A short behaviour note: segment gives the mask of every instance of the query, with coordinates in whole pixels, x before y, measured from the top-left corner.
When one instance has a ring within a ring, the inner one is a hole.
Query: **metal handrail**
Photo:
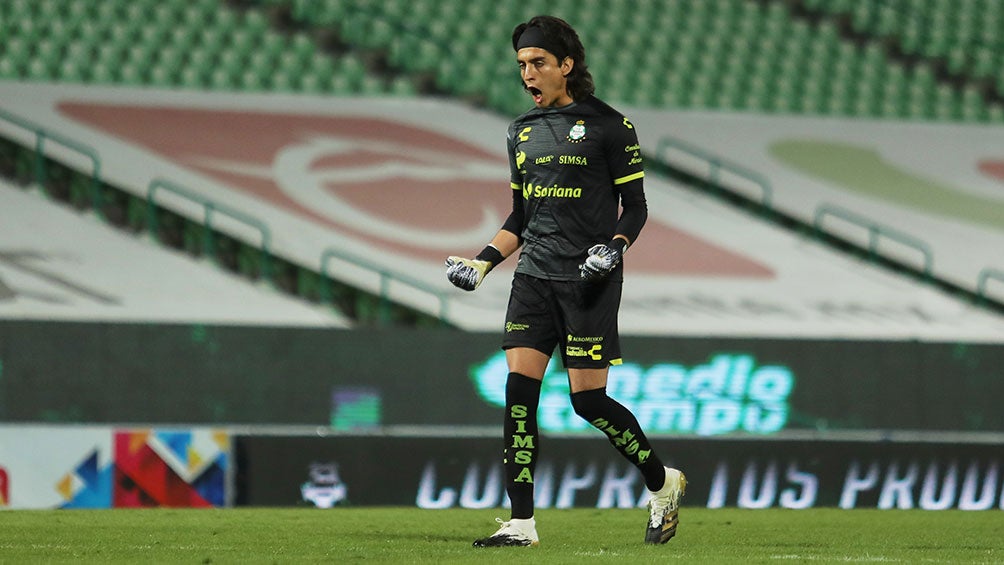
[[[814,216],[813,225],[818,232],[826,233],[822,226],[826,216],[834,216],[845,220],[851,223],[867,229],[869,233],[868,251],[874,256],[878,256],[878,246],[882,235],[917,250],[923,255],[923,272],[925,276],[930,277],[933,271],[933,263],[934,259],[933,252],[927,243],[915,237],[880,224],[862,215],[831,204],[823,204],[817,210]]]
[[[170,180],[158,178],[151,180],[147,187],[146,208],[147,232],[156,238],[159,230],[158,209],[156,196],[159,191],[164,190],[200,205],[203,209],[203,224],[206,228],[203,234],[203,250],[211,257],[215,257],[215,234],[213,228],[213,219],[216,214],[222,214],[257,230],[261,237],[259,248],[262,264],[262,274],[267,281],[273,282],[274,275],[271,266],[272,233],[264,222],[250,215],[205,197]],[[0,109],[0,119],[34,133],[35,137],[34,168],[34,179],[41,187],[46,183],[45,158],[45,141],[50,140],[89,158],[92,164],[91,174],[93,207],[96,213],[102,216],[101,161],[97,151],[86,145],[54,132],[30,121]],[[439,303],[439,319],[445,322],[449,303],[447,294],[419,280],[385,269],[376,263],[340,250],[328,248],[321,255],[321,296],[330,302],[331,294],[328,265],[332,258],[339,258],[376,273],[380,278],[380,297],[385,309],[389,301],[389,286],[391,281],[397,281],[436,297]]]
[[[977,281],[977,300],[988,300],[988,297],[986,293],[988,284],[990,279],[995,278],[1000,281],[1004,282],[1004,270],[995,269],[990,267],[986,267],[980,271]]]
[[[320,259],[321,284],[320,289],[321,297],[325,302],[330,303],[332,299],[329,277],[329,266],[331,259],[336,258],[344,260],[378,274],[380,278],[380,287],[379,296],[381,303],[381,314],[386,322],[387,308],[389,301],[389,289],[391,281],[396,281],[418,290],[432,295],[438,299],[439,305],[439,320],[445,322],[448,313],[449,297],[447,293],[413,277],[386,269],[375,262],[337,248],[329,247],[322,252]]]
[[[97,151],[87,145],[55,132],[49,131],[43,127],[29,120],[0,109],[0,119],[17,126],[35,133],[34,174],[35,182],[44,188],[46,177],[44,162],[45,154],[45,143],[47,139],[66,148],[77,152],[90,159],[92,165],[91,176],[91,188],[92,206],[96,214],[103,217],[103,211],[100,176],[101,172],[101,162]]]
[[[665,135],[661,138],[657,145],[656,159],[664,163],[670,161],[664,156],[666,148],[674,148],[706,162],[708,166],[707,180],[714,184],[719,184],[721,171],[726,171],[751,181],[761,189],[761,195],[760,204],[769,210],[772,206],[773,200],[773,188],[767,178],[760,173],[737,163],[728,160],[707,150],[672,136]]]
[[[162,189],[203,206],[204,216],[203,224],[206,228],[203,235],[203,248],[210,257],[215,257],[215,238],[213,228],[213,218],[216,213],[220,213],[257,230],[261,235],[261,242],[259,247],[262,263],[262,274],[267,281],[272,282],[272,271],[270,263],[271,232],[265,223],[254,217],[220,203],[214,201],[171,181],[157,178],[151,181],[148,186],[147,193],[147,221],[148,233],[157,238],[158,226],[156,199],[156,193]]]

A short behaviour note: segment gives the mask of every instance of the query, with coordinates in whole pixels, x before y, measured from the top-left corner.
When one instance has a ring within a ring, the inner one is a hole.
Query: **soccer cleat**
[[[659,491],[651,493],[651,497],[648,504],[650,513],[645,539],[645,543],[654,544],[663,544],[669,541],[676,533],[678,522],[679,500],[685,493],[687,482],[685,475],[679,470],[667,467],[665,470],[666,474],[665,484]]]
[[[506,522],[499,518],[495,519],[500,525],[500,529],[489,537],[478,539],[473,542],[473,547],[503,547],[526,546],[537,546],[539,542],[533,518],[522,520],[513,520]]]

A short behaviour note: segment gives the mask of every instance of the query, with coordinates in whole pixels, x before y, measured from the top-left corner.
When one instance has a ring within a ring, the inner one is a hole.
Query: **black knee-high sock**
[[[572,393],[571,401],[574,411],[595,427],[606,433],[608,439],[616,450],[639,469],[649,490],[655,491],[660,489],[665,481],[665,473],[663,463],[655,453],[633,414],[629,410],[606,394],[605,388]]]
[[[534,511],[533,492],[534,494],[533,475],[537,460],[538,440],[537,411],[541,386],[541,381],[511,371],[508,376],[506,387],[506,401],[503,436],[505,441],[504,462],[506,481],[506,490],[510,499],[512,518],[517,519],[532,518]]]

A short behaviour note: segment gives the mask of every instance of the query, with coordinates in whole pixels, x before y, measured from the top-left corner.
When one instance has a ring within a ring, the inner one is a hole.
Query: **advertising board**
[[[943,510],[948,509],[981,510],[1004,509],[1001,468],[1004,452],[1002,444],[975,444],[903,442],[736,440],[696,439],[654,441],[654,446],[671,464],[685,471],[690,482],[683,506],[798,509],[818,507]],[[432,509],[455,508],[502,508],[507,504],[501,468],[501,441],[494,438],[396,438],[372,436],[290,437],[241,436],[236,439],[238,454],[247,465],[238,482],[238,506],[315,506],[335,509],[346,506],[401,505]],[[616,454],[598,432],[590,437],[543,438],[540,461],[534,477],[537,508],[628,508],[645,506],[648,495],[638,472]]]

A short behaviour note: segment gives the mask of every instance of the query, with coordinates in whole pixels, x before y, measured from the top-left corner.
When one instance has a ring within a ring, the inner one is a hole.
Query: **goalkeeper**
[[[539,441],[536,415],[543,376],[555,347],[559,349],[570,383],[573,411],[606,434],[612,446],[637,467],[652,495],[645,542],[664,543],[676,533],[678,502],[687,482],[681,471],[663,466],[632,413],[605,393],[609,366],[622,363],[617,324],[623,278],[623,257],[640,232],[647,218],[642,161],[636,130],[626,117],[593,96],[594,84],[586,66],[584,49],[575,31],[561,19],[539,15],[514,29],[512,40],[524,87],[536,105],[509,125],[507,139],[513,201],[512,212],[488,245],[473,259],[452,256],[447,259],[447,279],[457,287],[473,292],[493,268],[520,249],[504,325],[503,345],[509,370],[505,391],[504,466],[512,517],[494,535],[475,541],[475,547],[537,545],[533,500],[533,474],[538,457]]]

